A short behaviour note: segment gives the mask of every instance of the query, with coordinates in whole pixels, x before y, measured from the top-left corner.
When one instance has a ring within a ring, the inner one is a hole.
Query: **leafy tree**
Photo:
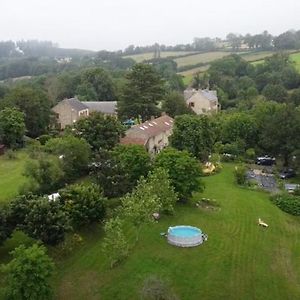
[[[72,136],[65,136],[60,138],[53,138],[47,141],[45,145],[45,150],[53,155],[55,155],[60,158],[63,170],[65,174],[65,180],[68,182],[79,177],[84,174],[87,170],[91,153],[89,144],[83,139]]]
[[[149,173],[149,174],[146,180],[148,185],[152,190],[152,195],[157,195],[160,205],[160,211],[164,212],[165,213],[173,213],[174,211],[174,206],[175,204],[178,200],[178,196],[173,187],[168,173],[165,169],[160,168],[156,168],[153,172]]]
[[[118,103],[118,110],[119,116],[123,119],[133,118],[137,118],[141,116],[143,121],[147,120],[151,118],[151,116],[158,116],[160,111],[157,106],[159,102],[163,99],[164,93],[164,85],[163,81],[158,73],[151,65],[141,64],[136,64],[131,71],[127,76],[127,82],[124,88],[122,97]]]
[[[162,110],[168,114],[170,116],[174,118],[176,116],[186,114],[193,114],[193,112],[187,105],[181,93],[176,92],[172,92],[167,95],[162,104]]]
[[[2,207],[0,211],[0,247],[3,243],[4,241],[10,237],[14,229],[14,226],[11,224],[10,219],[10,213],[8,209],[3,207]]]
[[[111,77],[104,69],[100,68],[93,68],[84,71],[81,76],[81,85],[76,89],[80,99],[84,99],[86,101],[112,101],[116,100],[116,94],[114,84]]]
[[[113,157],[111,153],[107,152],[102,152],[96,157],[96,161],[91,165],[91,173],[95,179],[98,184],[102,187],[104,196],[110,198],[119,197],[131,191],[132,185],[129,176],[128,170],[124,169],[123,165],[118,162],[115,157]]]
[[[0,111],[0,141],[10,147],[15,147],[20,144],[22,143],[25,132],[24,114],[18,110],[14,108],[4,108],[4,109]]]
[[[53,274],[54,268],[54,262],[47,256],[45,247],[35,244],[27,249],[23,244],[11,252],[13,259],[7,264],[2,267],[2,271],[6,274],[6,284],[5,286],[7,299],[20,299],[37,300],[52,299],[52,289],[50,284],[50,280]]]
[[[171,182],[175,189],[175,192],[177,192],[180,199],[185,200],[189,199],[193,192],[203,191],[204,185],[200,178],[202,174],[200,163],[194,158],[186,151],[179,151],[173,148],[167,148],[156,156],[155,162],[155,166],[163,168],[167,170],[169,174]]]
[[[24,175],[30,178],[31,182],[29,187],[27,187],[33,191],[36,190],[42,193],[50,193],[54,191],[58,188],[61,187],[64,182],[65,174],[62,168],[62,164],[58,157],[53,156],[49,155],[41,155],[38,159],[34,160],[30,160],[26,162],[25,166]]]
[[[11,215],[11,219],[15,224],[19,228],[31,237],[37,239],[39,239],[46,244],[55,245],[64,240],[65,234],[70,228],[69,224],[69,220],[59,201],[49,201],[47,197],[39,197],[35,195],[29,194],[25,196],[19,196],[10,203]]]
[[[116,118],[110,116],[106,116],[100,113],[93,113],[87,118],[83,118],[76,122],[75,127],[75,134],[79,136],[84,138],[90,145],[93,151],[97,151],[100,149],[105,149],[109,150],[113,148],[119,141],[120,137],[124,134],[125,129],[121,124]]]
[[[272,100],[278,102],[285,102],[288,96],[286,89],[281,85],[270,84],[266,85],[262,92],[262,93],[267,99],[268,100]]]
[[[43,91],[35,89],[29,86],[22,86],[11,89],[4,99],[4,105],[18,108],[20,111],[24,112],[25,117],[25,121],[27,132],[30,137],[37,137],[47,131],[50,121],[50,103],[47,97]]]
[[[148,153],[145,148],[139,145],[117,145],[112,152],[112,156],[115,158],[116,162],[120,164],[122,169],[128,174],[128,179],[132,188],[134,187],[141,176],[146,176],[150,170],[151,166],[151,159]]]
[[[291,92],[291,94],[289,96],[289,102],[293,103],[295,106],[299,106],[300,104],[300,88],[297,89]]]
[[[98,185],[94,184],[76,184],[67,187],[59,192],[60,194],[60,200],[65,210],[69,216],[73,227],[79,228],[80,226],[95,222],[101,221],[105,214],[105,208],[104,203],[105,199],[102,194],[102,192]]]
[[[211,119],[206,116],[200,116],[184,115],[176,118],[172,136],[171,137],[171,145],[175,148],[179,150],[187,150],[196,157],[200,159],[206,159],[211,152],[213,145],[215,141],[215,130],[212,124]]]
[[[281,105],[280,108],[271,115],[270,115],[265,118],[265,123],[262,125],[259,142],[263,149],[267,151],[274,156],[279,155],[282,157],[285,166],[287,166],[291,157],[293,152],[300,148],[300,113],[299,109],[295,109],[294,105]]]
[[[228,143],[237,142],[240,140],[244,141],[246,149],[252,147],[250,146],[255,146],[257,138],[258,130],[257,126],[256,121],[252,116],[246,113],[234,113],[225,117],[222,126],[222,138],[224,143]]]
[[[143,224],[148,223],[153,221],[153,213],[158,212],[160,208],[160,201],[158,196],[154,193],[152,188],[144,178],[141,178],[138,183],[138,184],[131,194],[127,194],[126,196],[122,198],[122,203],[124,216],[128,218],[133,224],[136,228],[136,241],[138,240],[139,234],[140,229]]]
[[[103,250],[105,254],[109,259],[111,268],[112,268],[118,263],[125,259],[128,255],[129,247],[124,231],[124,222],[118,217],[108,220],[105,224],[104,229],[105,233],[105,237],[103,243]]]

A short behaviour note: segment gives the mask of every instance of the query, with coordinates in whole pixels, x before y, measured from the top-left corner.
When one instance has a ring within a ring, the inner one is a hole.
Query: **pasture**
[[[136,54],[132,55],[124,56],[124,58],[130,58],[134,59],[137,63],[140,63],[146,60],[148,60],[154,58],[154,52],[149,52],[147,53]],[[187,52],[188,51],[161,51],[160,56],[162,57],[160,58],[173,57],[182,56],[195,53],[196,52],[191,51]]]
[[[176,61],[178,67],[188,66],[191,65],[191,66],[199,63],[203,63],[207,64],[213,61],[224,57],[231,54],[229,53],[231,52],[219,51],[213,51],[211,52],[201,53],[183,57],[177,58],[175,59],[175,63]]]

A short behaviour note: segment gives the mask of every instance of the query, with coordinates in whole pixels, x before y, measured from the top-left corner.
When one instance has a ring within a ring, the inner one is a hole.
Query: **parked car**
[[[268,155],[261,157],[257,157],[255,162],[257,165],[270,166],[271,166],[276,163],[276,159],[274,157],[266,156]]]
[[[295,173],[294,169],[286,169],[288,170],[283,170],[279,175],[281,179],[286,179],[291,178],[296,176],[296,171]]]

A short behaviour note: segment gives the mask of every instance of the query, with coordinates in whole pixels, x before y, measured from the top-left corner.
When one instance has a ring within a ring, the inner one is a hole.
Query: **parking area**
[[[251,181],[253,181],[260,187],[265,190],[273,193],[278,192],[278,188],[275,176],[271,173],[273,172],[272,167],[266,167],[263,169],[250,169],[247,173],[247,179]]]

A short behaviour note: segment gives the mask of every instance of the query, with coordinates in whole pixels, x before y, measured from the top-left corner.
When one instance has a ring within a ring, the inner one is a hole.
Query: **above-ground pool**
[[[192,247],[197,246],[203,243],[203,236],[202,232],[199,228],[191,226],[176,226],[174,227],[169,227],[167,236],[169,244],[175,245],[181,247]]]

